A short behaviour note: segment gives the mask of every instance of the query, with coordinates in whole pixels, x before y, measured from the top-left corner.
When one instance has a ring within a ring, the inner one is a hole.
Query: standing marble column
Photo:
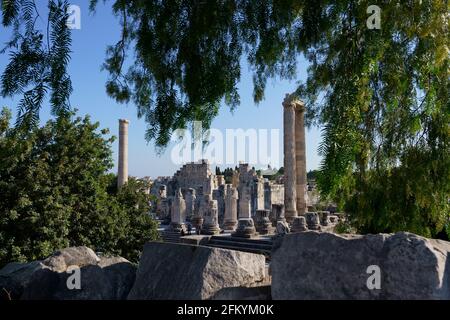
[[[296,204],[296,159],[295,130],[295,120],[296,112],[295,110],[296,106],[295,101],[291,95],[286,95],[286,96],[283,102],[284,112],[284,117],[283,121],[284,127],[284,186],[285,190],[284,193],[285,217],[288,222],[292,222],[297,215]]]
[[[128,129],[129,121],[124,119],[119,119],[119,149],[118,172],[118,189],[128,182]]]
[[[238,222],[237,217],[237,208],[238,194],[237,189],[232,186],[231,184],[227,184],[226,187],[225,203],[224,224],[224,229],[234,231]]]
[[[295,132],[296,150],[296,207],[298,216],[304,215],[306,211],[306,201],[305,196],[307,179],[306,178],[306,154],[305,133],[304,118],[305,106],[303,102],[299,100],[294,101],[296,108]]]

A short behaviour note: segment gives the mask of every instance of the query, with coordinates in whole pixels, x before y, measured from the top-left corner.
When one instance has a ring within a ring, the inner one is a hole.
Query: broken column
[[[307,224],[306,221],[305,216],[299,216],[295,218],[292,224],[292,226],[291,230],[293,233],[298,232],[303,232],[308,230]]]
[[[256,226],[256,230],[259,234],[263,235],[272,234],[274,233],[275,229],[272,225],[269,218],[270,211],[268,210],[257,210],[256,213],[256,219],[257,221]]]
[[[251,218],[251,197],[249,187],[245,186],[241,186],[241,192],[239,192],[243,194],[239,194],[239,219],[244,218]]]
[[[296,112],[295,110],[296,106],[295,101],[291,95],[286,95],[286,96],[283,102],[284,112],[283,118],[284,140],[284,183],[285,189],[284,193],[285,215],[287,221],[292,222],[297,215],[296,204],[296,158],[295,131],[295,120]]]
[[[119,119],[119,148],[118,171],[118,189],[128,182],[128,129],[129,121],[124,119]]]
[[[272,224],[275,228],[277,226],[277,222],[281,221],[282,222],[286,222],[285,215],[284,205],[282,204],[273,204],[272,207],[272,212],[271,216]]]
[[[190,188],[188,189],[187,189],[185,194],[186,210],[186,219],[189,221],[191,221],[194,215],[195,209],[196,196],[196,192],[195,189],[191,188]]]
[[[234,231],[238,222],[237,215],[237,211],[238,193],[237,189],[232,186],[231,184],[226,184],[225,206],[224,229]]]
[[[314,230],[319,231],[321,230],[320,219],[318,214],[314,212],[309,212],[305,214],[306,220],[306,222],[309,230]]]
[[[295,134],[296,156],[296,205],[297,215],[304,215],[306,211],[306,201],[305,196],[307,180],[306,175],[306,155],[305,132],[304,120],[305,104],[300,100],[294,100],[296,117],[295,122]]]
[[[250,198],[250,191],[247,186],[243,186],[241,189],[242,196],[240,193],[239,196],[239,216],[238,225],[235,233],[232,234],[232,236],[237,237],[250,238],[255,235],[256,235],[256,231],[254,221],[251,217]]]
[[[185,221],[186,215],[186,205],[181,192],[181,189],[178,189],[177,193],[176,193],[172,204],[171,217],[171,230],[177,232],[186,231]]]
[[[204,215],[204,221],[201,229],[201,233],[207,235],[212,235],[219,234],[220,230],[218,220],[218,211],[217,200],[212,200],[211,196],[209,195],[205,195],[205,202],[207,205],[207,207],[206,211]]]
[[[211,175],[207,177],[203,184],[203,195],[212,195],[214,188],[214,179],[213,175]]]

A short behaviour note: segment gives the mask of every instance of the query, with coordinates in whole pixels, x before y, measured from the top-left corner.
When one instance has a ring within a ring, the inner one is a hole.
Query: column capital
[[[282,104],[284,108],[293,108],[296,110],[294,111],[304,112],[305,110],[305,103],[301,100],[297,98],[294,94],[286,94],[285,98]]]
[[[119,119],[119,123],[129,124],[131,122],[129,120],[125,119]]]

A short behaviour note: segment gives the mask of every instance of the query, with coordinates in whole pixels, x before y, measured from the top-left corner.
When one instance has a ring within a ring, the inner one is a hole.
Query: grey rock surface
[[[276,241],[272,254],[271,272],[272,278],[272,299],[306,299],[450,299],[450,242],[424,238],[410,233],[382,234],[361,236],[357,235],[338,235],[330,233],[306,232],[288,234]],[[379,267],[380,275],[380,289],[374,288],[376,271],[369,266]]]
[[[100,258],[90,249],[86,247],[71,247],[56,252],[45,260],[33,262],[26,264],[9,264],[0,271],[0,290],[13,293],[12,299],[34,300],[98,300],[102,299],[117,300],[126,298],[134,282],[136,269],[129,261],[120,257],[104,257]],[[74,278],[77,271],[79,271],[80,279],[80,288],[74,288],[68,284],[76,284]]]
[[[262,255],[224,249],[171,243],[150,242],[145,245],[139,265],[135,283],[127,299],[141,300],[146,299],[178,299],[182,300],[211,299],[220,291],[227,288],[256,286],[265,280],[265,257]]]

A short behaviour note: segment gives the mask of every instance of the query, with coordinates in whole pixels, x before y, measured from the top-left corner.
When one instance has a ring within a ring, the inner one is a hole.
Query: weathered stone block
[[[265,279],[265,257],[262,255],[224,249],[180,244],[151,242],[145,245],[139,266],[135,283],[127,299],[154,299],[165,300],[178,299],[183,300],[210,299],[226,288],[243,287],[252,287]]]
[[[408,233],[367,235],[363,236],[353,235],[338,235],[329,233],[306,232],[288,234],[276,241],[272,255],[271,269],[272,281],[272,299],[290,299],[450,299],[450,242],[428,239]],[[367,282],[372,283],[373,270],[368,273],[369,266],[378,266],[380,270],[380,289],[369,289]]]
[[[71,247],[56,252],[47,259],[26,264],[10,264],[0,271],[0,288],[12,293],[11,298],[15,299],[34,300],[100,300],[106,299],[110,300],[125,299],[134,283],[136,268],[126,259],[119,257],[105,257],[100,259],[92,250],[86,247]],[[79,268],[80,282],[80,288],[69,289],[67,283],[74,283],[68,278],[75,275],[74,267]]]

